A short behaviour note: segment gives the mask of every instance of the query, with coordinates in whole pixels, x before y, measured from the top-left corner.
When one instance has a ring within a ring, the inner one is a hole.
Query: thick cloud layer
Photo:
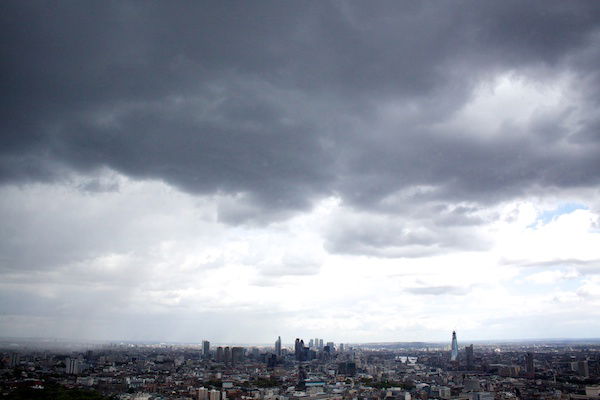
[[[597,241],[600,206],[600,96],[600,6],[594,1],[480,1],[447,3],[427,2],[199,2],[7,2],[0,4],[0,130],[0,176],[2,228],[0,232],[0,269],[7,279],[3,313],[18,315],[15,300],[27,281],[51,299],[44,307],[61,310],[57,289],[47,289],[67,274],[78,284],[102,283],[98,298],[108,297],[119,280],[131,288],[130,296],[114,300],[137,310],[137,297],[156,304],[157,310],[177,304],[193,307],[202,303],[237,312],[273,312],[280,320],[311,307],[289,300],[279,307],[270,302],[293,282],[304,289],[346,261],[360,271],[365,258],[382,267],[396,261],[411,272],[416,264],[463,255],[467,264],[479,262],[499,284],[518,275],[523,283],[581,279],[579,293],[555,297],[560,301],[596,291],[597,257],[589,251]],[[463,298],[476,295],[491,283],[466,266],[463,283],[447,275],[415,278],[389,290],[402,292],[391,307],[401,307],[402,296]],[[534,242],[529,230],[550,243],[560,243],[554,225],[581,235],[581,247],[555,247],[545,256],[523,253],[509,235]],[[340,304],[364,305],[370,312],[388,307],[380,297],[364,298],[340,291],[339,298],[322,298],[342,315],[348,311]],[[237,288],[257,296],[245,302],[229,291],[201,286],[204,278],[219,285],[231,271],[240,276]],[[538,216],[563,204],[582,204],[547,221]],[[353,328],[369,339],[367,315],[355,315]],[[163,283],[172,278],[173,291],[140,278],[147,273]],[[437,319],[432,315],[405,329],[415,333]],[[555,269],[533,274],[513,271],[527,265]],[[21,313],[31,313],[43,300],[30,299]],[[327,324],[327,314],[314,315],[313,324]],[[472,261],[469,256],[487,253],[491,259]],[[571,265],[553,264],[557,260],[573,258]],[[514,294],[502,286],[500,297]],[[374,293],[381,289],[379,282],[371,284]]]
[[[244,194],[256,214],[307,209],[314,199],[335,193],[355,204],[370,204],[408,185],[433,185],[452,198],[487,198],[497,201],[533,187],[596,185],[600,173],[593,116],[582,116],[573,127],[565,126],[566,117],[594,100],[592,87],[582,87],[582,104],[572,104],[557,115],[540,113],[519,127],[508,115],[492,138],[480,138],[476,127],[443,125],[472,98],[477,83],[504,71],[545,84],[570,73],[574,86],[581,79],[595,79],[599,9],[593,2],[465,3],[440,5],[386,2],[376,5],[324,2],[291,5],[275,2],[192,5],[181,3],[4,3],[2,37],[3,137],[1,175],[5,181],[58,179],[61,168],[85,171],[106,166],[133,177],[158,178],[193,193]]]

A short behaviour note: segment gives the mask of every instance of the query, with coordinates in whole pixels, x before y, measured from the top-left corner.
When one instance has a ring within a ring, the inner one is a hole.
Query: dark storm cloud
[[[79,189],[85,192],[94,193],[117,192],[119,191],[119,183],[113,180],[107,179],[96,178],[93,178],[86,180],[77,186]]]
[[[354,207],[395,214],[407,212],[384,201],[407,186],[434,186],[428,201],[497,202],[536,188],[598,185],[600,174],[596,119],[584,116],[575,135],[564,126],[563,115],[539,116],[522,135],[502,135],[482,140],[434,125],[447,119],[468,100],[478,81],[507,70],[550,81],[564,70],[590,82],[582,96],[594,110],[597,78],[600,7],[594,2],[460,2],[456,3],[264,2],[212,2],[192,5],[182,2],[130,2],[3,2],[1,17],[1,116],[0,178],[5,182],[59,179],[63,171],[74,170],[85,173],[105,166],[135,178],[159,178],[190,193],[230,195],[230,203],[219,206],[220,220],[231,223],[270,221],[307,208],[318,198],[335,194]],[[416,112],[396,123],[382,123],[380,105],[393,102]],[[407,236],[406,243],[429,246],[435,236]],[[458,213],[447,222],[460,223]],[[466,217],[460,224],[478,223]],[[523,129],[506,124],[505,130]]]

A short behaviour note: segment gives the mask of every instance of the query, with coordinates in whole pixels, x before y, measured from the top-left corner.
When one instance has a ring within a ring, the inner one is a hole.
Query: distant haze
[[[82,340],[148,340],[182,342],[271,343],[280,335],[284,343],[317,337],[336,342],[449,341],[453,329],[461,340],[600,336],[600,4],[596,1],[506,1],[443,2],[279,1],[144,1],[3,1],[0,6],[0,337],[51,337]]]

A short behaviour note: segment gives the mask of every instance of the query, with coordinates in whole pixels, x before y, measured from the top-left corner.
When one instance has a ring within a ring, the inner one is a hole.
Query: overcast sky
[[[600,3],[594,1],[416,1],[412,2],[316,1],[162,1],[3,1],[0,5],[0,336],[56,337],[76,339],[253,342],[319,337],[337,342],[449,340],[454,328],[460,340],[600,336]]]

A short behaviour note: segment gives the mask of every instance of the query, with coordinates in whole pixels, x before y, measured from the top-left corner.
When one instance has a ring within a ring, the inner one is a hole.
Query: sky
[[[271,343],[280,335],[284,343],[317,337],[336,342],[449,341],[455,329],[459,339],[600,338],[600,3],[593,1],[380,1],[63,1],[2,1],[0,9],[0,337],[61,337],[76,340],[136,340]]]

